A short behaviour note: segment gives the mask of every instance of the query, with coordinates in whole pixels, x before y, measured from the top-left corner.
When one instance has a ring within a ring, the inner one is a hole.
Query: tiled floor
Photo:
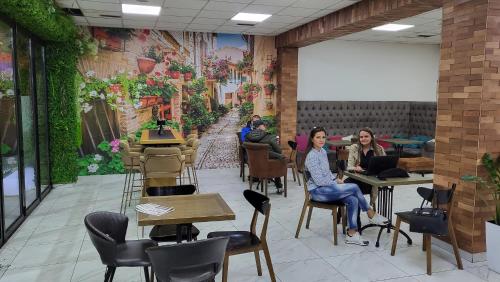
[[[486,263],[473,264],[464,260],[465,270],[457,270],[453,256],[435,247],[433,251],[433,276],[425,275],[425,255],[421,250],[421,236],[413,233],[414,246],[407,246],[405,240],[401,240],[395,257],[389,255],[391,234],[383,233],[380,249],[374,247],[377,230],[367,230],[363,236],[371,242],[369,247],[345,245],[341,233],[338,247],[333,245],[331,216],[327,211],[315,210],[312,218],[310,230],[302,229],[299,240],[294,235],[303,201],[303,188],[290,180],[288,198],[275,194],[270,194],[272,206],[268,235],[270,251],[278,281],[373,281],[378,280],[401,281],[450,281],[455,282],[500,281],[500,274],[489,271]],[[90,212],[100,210],[119,211],[123,175],[103,176],[80,177],[77,184],[60,186],[53,191],[48,196],[0,251],[1,277],[0,282],[31,281],[43,282],[74,281],[103,281],[104,269],[83,225],[83,217]],[[238,176],[239,169],[199,170],[201,192],[219,192],[236,214],[236,220],[196,224],[202,233],[199,238],[205,238],[208,231],[248,229],[251,216],[251,209],[242,196],[242,191],[247,188],[248,182],[242,183]],[[229,281],[270,281],[264,258],[262,254],[263,276],[258,277],[253,254],[230,257]],[[415,207],[418,203],[414,187],[396,187],[394,211]],[[141,281],[144,277],[139,268],[121,268],[116,271],[115,281]],[[130,217],[127,238],[136,239],[142,234],[136,223],[136,214],[130,207],[126,213]],[[366,223],[366,215],[361,220]]]

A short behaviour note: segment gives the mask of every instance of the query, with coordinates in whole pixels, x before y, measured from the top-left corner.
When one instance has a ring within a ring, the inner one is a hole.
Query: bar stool
[[[120,213],[125,214],[127,205],[129,206],[132,199],[132,194],[135,192],[140,191],[140,189],[134,191],[134,188],[138,187],[142,187],[142,176],[140,165],[140,159],[142,155],[140,152],[135,151],[131,151],[128,142],[124,141],[120,141],[120,146],[122,150],[122,160],[124,164],[125,172],[125,179],[123,188],[121,204],[120,209]],[[136,180],[136,173],[141,174],[140,178]],[[137,180],[141,182],[141,185],[134,185]]]

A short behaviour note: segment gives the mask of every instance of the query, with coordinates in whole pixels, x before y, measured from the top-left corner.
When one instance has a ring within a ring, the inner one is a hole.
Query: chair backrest
[[[456,189],[456,185],[457,184],[453,183],[451,189],[444,189],[420,187],[417,188],[417,193],[422,197],[424,201],[432,202],[434,206],[437,206],[443,209],[443,205],[449,205],[447,210],[450,217],[451,215],[453,205],[454,193]]]
[[[100,256],[102,263],[106,265],[114,265],[116,258],[116,253],[117,245],[125,242],[126,231],[128,224],[128,217],[118,213],[103,211],[90,213],[84,217],[84,222],[90,238],[93,244]]]
[[[292,149],[290,155],[290,159],[292,162],[296,162],[297,148],[297,142],[291,141],[293,140],[289,140],[288,143],[288,144],[291,148]]]
[[[269,198],[257,192],[250,190],[245,190],[243,194],[246,200],[255,208],[250,226],[250,231],[254,234],[256,234],[256,226],[258,217],[258,213],[265,215],[264,221],[261,232],[260,239],[265,240],[267,233],[267,229],[271,206]]]
[[[138,166],[140,163],[139,157],[132,157],[131,154],[129,143],[125,141],[121,140],[120,143],[120,148],[122,151],[121,158],[123,162],[126,167],[134,166]]]
[[[194,139],[198,139],[198,134],[190,134],[186,136],[186,139],[192,139],[190,138]]]
[[[305,195],[305,199],[311,200],[310,199],[310,193],[308,189],[307,183],[310,177],[310,172],[305,169],[304,169],[302,174],[303,176],[303,181],[304,185],[303,186]]]
[[[197,139],[194,139],[191,145],[193,152],[189,157],[190,159],[189,161],[194,164],[196,160],[197,156],[197,151],[199,147],[200,143],[201,142]]]
[[[149,197],[150,196],[162,196],[181,195],[189,195],[193,194],[197,190],[196,189],[195,185],[178,185],[176,186],[152,187],[148,187],[146,191]]]
[[[220,272],[222,266],[227,245],[229,238],[225,237],[220,237],[206,240],[148,248],[146,252],[150,258],[153,268],[158,280],[162,282],[179,281],[211,281],[215,278],[216,274]]]
[[[268,166],[267,164],[269,159],[269,153],[270,147],[268,144],[264,144],[248,142],[244,142],[242,147],[246,150],[249,168],[249,175],[255,177],[265,176],[267,175],[266,171]]]
[[[182,171],[183,166],[183,162],[180,148],[175,147],[155,148],[149,147],[144,150],[144,173],[146,179],[151,178],[171,177],[180,174]]]

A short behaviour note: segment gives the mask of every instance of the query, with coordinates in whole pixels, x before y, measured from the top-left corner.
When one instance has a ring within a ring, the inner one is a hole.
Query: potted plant
[[[181,65],[176,61],[171,61],[171,63],[169,67],[168,68],[169,72],[169,76],[173,79],[179,79],[180,75]]]
[[[489,268],[500,273],[500,156],[497,156],[495,160],[490,154],[486,153],[481,159],[481,162],[484,166],[488,175],[487,179],[476,176],[463,176],[461,180],[477,182],[491,197],[484,199],[487,204],[495,204],[495,215],[493,220],[485,222],[486,228],[486,251]]]
[[[189,65],[183,65],[180,70],[184,77],[185,82],[186,81],[190,81],[195,75],[195,70],[193,66]]]
[[[157,63],[159,63],[163,60],[163,56],[161,53],[159,54],[156,53],[156,48],[153,46],[148,47],[150,48],[145,48],[143,57],[138,57],[137,59],[139,71],[144,74],[148,74],[149,73],[153,70]]]
[[[266,97],[267,96],[271,96],[275,89],[276,88],[274,84],[266,84],[264,87]]]
[[[273,74],[273,70],[268,67],[268,68],[265,69],[263,73],[264,77],[265,80],[267,81],[271,81],[272,79]]]
[[[269,102],[266,102],[266,109],[268,110],[272,110],[273,108],[273,103],[271,101],[267,101]]]

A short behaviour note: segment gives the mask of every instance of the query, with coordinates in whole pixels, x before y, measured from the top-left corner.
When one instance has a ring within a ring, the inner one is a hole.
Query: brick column
[[[449,187],[453,183],[458,183],[454,219],[458,243],[460,248],[472,253],[485,252],[485,240],[484,221],[491,219],[492,209],[486,209],[485,204],[477,194],[481,192],[475,184],[461,182],[460,177],[464,175],[477,175],[483,173],[478,161],[486,151],[497,155],[500,151],[500,75],[499,71],[500,61],[500,0],[445,0],[443,7],[443,21],[436,135],[436,146],[434,184]]]
[[[297,121],[297,93],[298,71],[298,48],[279,48],[277,54],[277,61],[278,65],[277,70],[277,76],[278,90],[276,99],[276,115],[280,140],[282,147],[287,148],[289,146],[285,146],[289,140],[295,140]]]

